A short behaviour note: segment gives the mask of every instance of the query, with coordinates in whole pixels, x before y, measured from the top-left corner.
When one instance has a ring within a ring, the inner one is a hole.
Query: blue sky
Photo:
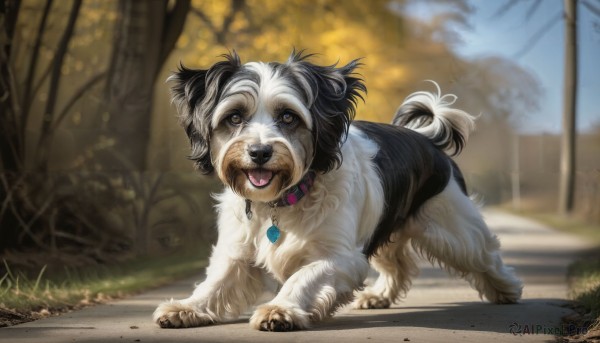
[[[457,53],[468,58],[479,55],[499,55],[511,59],[534,74],[541,83],[544,93],[540,103],[540,110],[521,117],[520,132],[548,132],[559,133],[561,129],[564,46],[564,22],[561,17],[563,6],[563,0],[542,0],[539,6],[531,17],[527,19],[526,13],[534,0],[522,1],[500,17],[495,16],[499,8],[508,1],[471,0],[471,4],[475,11],[469,18],[470,28],[456,27],[462,38],[463,42],[454,48]],[[579,2],[578,42],[579,46],[579,86],[577,127],[581,132],[595,125],[600,125],[600,31],[600,17],[596,16]],[[417,1],[409,9],[410,14],[426,19],[433,13],[442,9],[426,1]],[[532,44],[532,38],[541,31],[544,32],[530,49],[524,48]],[[600,8],[600,0],[587,0],[591,3]]]

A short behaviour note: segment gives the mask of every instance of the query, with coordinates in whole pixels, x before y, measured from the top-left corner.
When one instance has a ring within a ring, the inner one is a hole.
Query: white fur
[[[227,115],[229,109],[234,108],[238,105],[243,104],[251,113],[270,112],[275,105],[285,104],[289,108],[295,110],[306,124],[310,130],[313,124],[312,118],[305,104],[300,101],[300,95],[295,92],[289,85],[287,80],[281,77],[276,73],[272,73],[272,69],[268,65],[258,62],[246,63],[245,67],[256,72],[260,76],[261,82],[259,87],[255,83],[248,80],[244,80],[233,85],[228,93],[236,94],[228,97],[225,93],[225,100],[219,103],[211,120],[211,126],[215,128],[222,119]],[[235,93],[244,91],[254,95],[251,97]]]
[[[452,179],[443,192],[431,199],[425,204],[420,214],[413,218],[408,231],[413,237],[412,243],[416,250],[433,262],[437,262],[448,270],[462,276],[470,282],[480,295],[495,303],[513,303],[521,298],[522,282],[515,277],[512,268],[504,266],[500,254],[500,243],[497,237],[491,233],[477,208],[471,200],[463,194],[456,182]]]
[[[298,205],[278,209],[282,236],[277,244],[272,244],[266,237],[266,230],[271,225],[270,209],[267,205],[258,203],[254,206],[252,221],[246,218],[244,200],[228,189],[216,197],[217,202],[219,237],[210,260],[206,280],[200,284],[189,298],[161,305],[153,314],[156,322],[167,312],[191,311],[199,316],[207,314],[211,322],[220,322],[236,317],[250,306],[262,291],[261,270],[266,271],[282,284],[279,294],[265,306],[275,305],[291,310],[296,321],[296,328],[305,328],[313,321],[329,316],[339,306],[351,300],[353,292],[361,287],[369,269],[368,261],[362,253],[362,248],[381,216],[383,192],[374,165],[363,162],[370,160],[376,152],[376,145],[352,130],[343,148],[344,160],[341,168],[317,178],[309,194]],[[252,325],[258,328],[259,323]]]
[[[451,143],[446,150],[451,152],[456,148],[450,137],[452,131],[445,128],[454,127],[462,134],[466,142],[470,134],[473,130],[475,126],[475,117],[462,110],[451,107],[456,101],[457,97],[453,94],[446,94],[442,95],[439,85],[434,81],[429,80],[436,88],[436,92],[421,91],[410,94],[405,100],[400,107],[413,103],[418,103],[427,107],[435,114],[432,121],[427,123],[417,120],[407,123],[405,127],[420,133],[429,138],[434,138],[441,132],[445,132],[444,140]]]
[[[404,230],[394,235],[390,244],[371,260],[372,266],[379,272],[379,276],[373,285],[358,294],[354,307],[360,309],[386,307],[406,294],[411,284],[411,278],[417,274],[417,266],[407,249],[410,241],[414,249],[430,261],[443,267],[450,273],[465,278],[480,295],[495,303],[515,303],[520,299],[523,285],[521,281],[515,277],[513,270],[502,263],[499,249],[500,244],[496,236],[491,233],[474,203],[462,193],[457,183],[452,179],[442,192],[425,203],[417,215],[411,218]]]
[[[251,220],[245,214],[246,200],[227,188],[216,197],[218,216],[218,239],[211,256],[206,278],[187,299],[162,303],[154,313],[154,320],[164,327],[180,327],[199,326],[234,319],[254,304],[265,287],[264,281],[266,273],[279,282],[281,287],[275,298],[257,308],[249,322],[253,328],[274,331],[307,328],[313,323],[333,314],[338,307],[351,301],[355,293],[361,290],[369,268],[369,262],[363,252],[381,219],[385,205],[383,188],[379,172],[372,160],[380,148],[356,127],[351,127],[341,150],[343,162],[339,168],[317,176],[309,193],[297,205],[273,209],[260,199],[270,194],[257,190],[254,195]],[[465,278],[487,299],[500,303],[516,302],[520,297],[522,284],[500,260],[498,240],[488,229],[475,206],[451,177],[445,189],[427,201],[405,226],[394,233],[389,244],[382,246],[371,259],[372,265],[381,273],[374,285],[357,294],[355,304],[356,308],[379,308],[388,306],[406,293],[416,272],[416,265],[407,249],[409,241],[423,255]],[[221,149],[226,152],[233,142],[257,142],[268,144],[278,141],[286,145],[292,154],[296,151],[275,127],[272,107],[275,97],[296,108],[309,128],[312,123],[307,107],[283,78],[278,78],[265,63],[246,64],[261,76],[260,90],[256,83],[242,81],[231,88],[233,92],[249,86],[255,96],[227,98],[217,108],[211,125],[216,128],[232,103],[245,100],[252,112],[245,133],[233,138]],[[424,128],[414,126],[415,131],[434,136],[445,125],[461,126],[467,134],[472,125],[472,116],[446,107],[455,100],[442,95],[423,92],[413,94],[406,101],[418,101],[431,107],[436,114],[432,125]],[[272,224],[273,211],[277,212],[281,236],[275,244],[266,238],[266,231]],[[297,183],[307,167],[293,155],[294,179]],[[213,156],[216,170],[220,173],[222,155]]]
[[[244,212],[244,200],[227,189],[217,197],[219,237],[211,258],[206,280],[197,287],[190,298],[160,306],[154,314],[156,321],[167,312],[191,310],[198,316],[208,316],[211,322],[221,322],[235,318],[250,307],[263,290],[262,273],[266,271],[282,284],[279,294],[265,306],[277,306],[289,310],[297,328],[306,328],[312,322],[330,315],[337,307],[350,299],[353,291],[360,289],[367,274],[369,264],[360,250],[377,224],[383,207],[383,193],[375,168],[368,161],[373,155],[374,144],[352,130],[343,149],[344,161],[341,168],[318,178],[311,192],[298,205],[279,209],[282,236],[280,244],[273,244],[266,239],[266,229],[271,225],[269,206],[256,204],[253,219],[248,221]],[[405,245],[411,238],[413,246],[425,256],[464,276],[482,295],[494,302],[515,302],[520,298],[522,284],[500,260],[498,240],[489,230],[471,200],[460,191],[456,182],[452,180],[443,192],[426,203],[418,215],[411,221],[402,237],[398,236],[379,254],[372,258],[372,265],[380,272],[380,276],[373,286],[359,294],[354,306],[358,308],[386,307],[408,291],[411,279],[416,273],[416,267]],[[251,325],[258,329],[261,322],[254,318]],[[171,306],[180,305],[176,311]]]

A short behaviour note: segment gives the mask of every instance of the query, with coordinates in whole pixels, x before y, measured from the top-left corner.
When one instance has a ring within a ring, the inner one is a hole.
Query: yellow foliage
[[[176,48],[179,49],[185,49],[188,45],[190,42],[189,36],[187,34],[183,33],[182,33],[178,39],[176,44]]]
[[[220,60],[219,56],[232,50],[238,51],[243,63],[250,61],[285,61],[293,48],[317,54],[310,59],[317,64],[344,64],[360,57],[362,65],[358,72],[365,81],[368,91],[365,97],[366,103],[358,105],[357,118],[385,122],[389,122],[398,106],[409,93],[423,88],[423,80],[436,79],[445,90],[451,82],[455,84],[468,62],[456,56],[448,45],[434,39],[436,30],[444,30],[444,22],[423,23],[405,16],[399,11],[407,0],[314,0],[246,0],[239,11],[233,13],[232,0],[215,1],[207,0],[194,0],[191,5],[195,8],[188,16],[185,29],[177,44],[176,58],[189,67],[206,68]],[[232,19],[226,27],[227,18]],[[174,66],[165,66],[171,70]]]

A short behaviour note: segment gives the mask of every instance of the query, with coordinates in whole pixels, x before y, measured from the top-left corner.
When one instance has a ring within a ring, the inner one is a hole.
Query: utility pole
[[[514,132],[512,143],[512,159],[511,163],[512,167],[511,175],[512,193],[512,202],[513,210],[519,211],[521,208],[521,203],[520,180],[520,143],[519,141],[520,137],[518,132]]]
[[[563,215],[567,215],[572,212],[574,205],[575,167],[576,143],[576,107],[577,85],[577,0],[564,0],[565,40],[564,92],[564,97],[563,118],[562,122],[563,132],[561,142],[561,154],[559,196],[559,212]]]

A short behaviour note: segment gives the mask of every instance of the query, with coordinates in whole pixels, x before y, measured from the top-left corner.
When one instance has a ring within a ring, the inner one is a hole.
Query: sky
[[[475,12],[469,17],[470,27],[455,27],[463,41],[455,46],[455,50],[460,56],[469,57],[488,55],[499,55],[510,59],[536,76],[542,86],[543,92],[539,110],[522,116],[519,125],[519,131],[526,133],[548,132],[553,133],[561,133],[564,47],[564,22],[562,18],[563,0],[542,0],[539,6],[528,19],[526,13],[535,0],[520,1],[508,11],[499,17],[494,14],[508,1],[470,0]],[[600,17],[587,9],[580,0],[578,10],[579,87],[577,99],[577,127],[579,132],[584,132],[594,126],[600,126],[600,29]],[[432,14],[445,9],[426,1],[416,1],[408,8],[409,14],[427,20]],[[599,8],[600,0],[585,0]]]

